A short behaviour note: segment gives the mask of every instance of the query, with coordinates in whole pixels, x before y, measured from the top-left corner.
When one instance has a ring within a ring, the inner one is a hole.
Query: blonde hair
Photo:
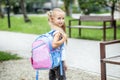
[[[52,20],[56,12],[63,13],[61,14],[65,15],[65,13],[62,9],[58,8],[54,8],[54,9],[47,12],[48,16],[48,19],[50,26],[52,22]],[[66,32],[66,28],[65,23],[62,27],[63,31]]]

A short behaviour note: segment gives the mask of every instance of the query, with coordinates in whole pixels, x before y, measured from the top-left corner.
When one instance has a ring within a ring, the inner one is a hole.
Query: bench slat
[[[110,16],[80,16],[80,20],[83,21],[106,21],[109,20],[107,21],[112,20],[112,17]]]
[[[79,25],[81,26],[75,25],[77,26],[71,26],[68,28],[81,28],[94,29],[103,29],[103,26],[89,26]],[[106,26],[106,28],[113,28],[110,26]]]

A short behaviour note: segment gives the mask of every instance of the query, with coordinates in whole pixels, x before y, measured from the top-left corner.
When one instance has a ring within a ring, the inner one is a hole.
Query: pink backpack
[[[51,54],[50,53],[50,49],[52,49],[51,42],[52,38],[52,34],[54,31],[53,30],[48,33],[40,35],[32,44],[32,54],[31,59],[32,67],[35,69],[50,69],[52,65]]]

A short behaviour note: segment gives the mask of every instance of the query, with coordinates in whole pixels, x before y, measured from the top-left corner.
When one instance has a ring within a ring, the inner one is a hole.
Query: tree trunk
[[[64,0],[64,4],[65,10],[67,16],[70,16],[69,5],[69,1],[68,0]]]
[[[115,8],[115,4],[114,1],[111,7],[111,14],[113,20],[114,18],[114,14]]]
[[[26,2],[24,0],[20,0],[21,9],[24,19],[25,22],[30,22],[32,21],[28,18],[25,6],[24,2]]]
[[[0,17],[3,18],[4,18],[4,15],[2,11],[1,2],[0,5]]]
[[[115,8],[115,2],[113,1],[111,8],[111,12],[112,20],[114,20],[114,16]],[[112,26],[115,24],[112,22],[111,25]]]

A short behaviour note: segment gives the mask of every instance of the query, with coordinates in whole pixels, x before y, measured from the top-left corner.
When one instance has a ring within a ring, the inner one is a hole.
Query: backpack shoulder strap
[[[53,35],[55,31],[56,30],[52,30],[47,33],[45,34],[47,35],[51,35],[53,38]],[[49,42],[50,51],[52,51],[53,47],[52,49],[52,44],[53,43]],[[50,39],[49,38],[49,40],[50,40]]]
[[[56,30],[52,30],[47,33],[50,34],[53,36],[53,35]]]
[[[40,71],[36,70],[36,80],[40,80],[38,79],[39,77],[39,72]]]

